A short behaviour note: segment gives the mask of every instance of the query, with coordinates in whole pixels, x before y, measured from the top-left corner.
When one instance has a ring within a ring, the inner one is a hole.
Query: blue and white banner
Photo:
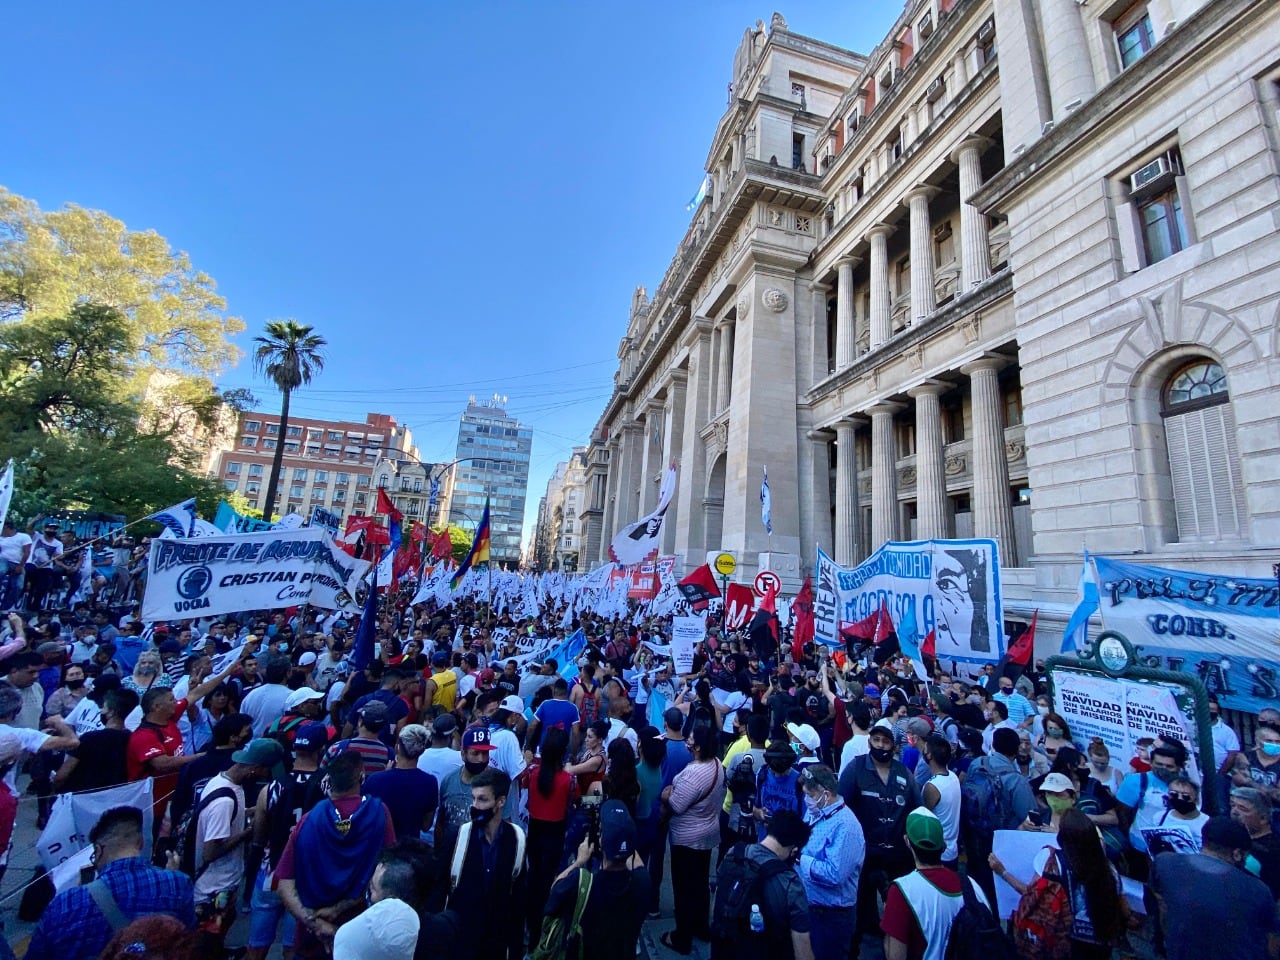
[[[158,522],[176,538],[186,538],[191,536],[197,518],[194,497],[151,515],[147,518]]]
[[[813,583],[814,603],[815,640],[832,647],[841,645],[839,634],[839,590],[838,575],[841,568],[819,548],[818,552]]]
[[[10,458],[3,473],[0,473],[0,525],[6,519],[14,488],[14,463]]]
[[[896,630],[902,623],[914,624],[914,634],[922,642],[933,633],[935,655],[939,661],[998,662],[1005,652],[998,550],[995,540],[985,539],[887,542],[864,562],[853,569],[839,568],[820,552],[815,580],[815,633],[821,640],[833,634],[838,638],[841,625],[857,622],[875,614],[884,602]],[[832,566],[835,570],[835,617],[823,608]],[[830,618],[824,623],[818,615]]]
[[[337,538],[341,525],[341,515],[314,505],[309,523],[313,527],[318,527],[328,530],[333,537]]]
[[[184,540],[157,539],[152,542],[141,618],[149,622],[254,610],[285,608],[306,603],[325,609],[354,609],[353,590],[370,565],[352,557],[337,547],[328,532],[318,527],[295,530],[272,531]]]
[[[1101,617],[1106,628],[1117,631],[1139,647],[1138,660],[1147,667],[1195,673],[1226,708],[1255,712],[1280,700],[1280,587],[1275,580],[1168,569],[1095,557]]]
[[[80,866],[89,866],[91,849],[87,836],[106,810],[121,806],[135,807],[143,813],[143,858],[150,856],[152,829],[152,779],[140,781],[88,792],[59,795],[55,800],[47,824],[36,842],[37,853],[45,869],[50,872],[56,890],[77,885]]]
[[[273,529],[270,522],[238,513],[226,500],[220,502],[213,524],[220,530],[226,533],[246,533]]]

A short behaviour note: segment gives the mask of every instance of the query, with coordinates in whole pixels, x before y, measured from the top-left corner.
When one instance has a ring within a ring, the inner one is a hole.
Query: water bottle
[[[758,934],[762,934],[765,928],[765,924],[759,904],[752,904],[750,918],[750,928],[753,933]]]

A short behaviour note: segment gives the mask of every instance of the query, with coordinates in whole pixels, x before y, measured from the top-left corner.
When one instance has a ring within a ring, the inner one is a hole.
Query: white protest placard
[[[693,667],[695,646],[705,638],[706,631],[704,618],[699,616],[673,617],[671,647],[676,673],[682,675],[692,673]]]
[[[1013,830],[996,830],[993,836],[993,851],[1003,864],[1009,874],[1023,883],[1029,883],[1034,873],[1034,861],[1046,846],[1058,849],[1057,835],[1033,831]],[[997,911],[1000,919],[1005,920],[1012,918],[1021,897],[1020,893],[997,875],[994,882],[997,899]],[[1143,884],[1130,878],[1122,878],[1122,889],[1132,909],[1138,913],[1146,913],[1143,901]]]
[[[328,532],[321,528],[304,528],[296,530],[273,530],[195,539],[152,540],[142,614],[144,621],[162,621],[195,616],[203,617],[248,610],[281,608],[306,604],[326,609],[353,609],[352,591],[370,565],[339,550]]]

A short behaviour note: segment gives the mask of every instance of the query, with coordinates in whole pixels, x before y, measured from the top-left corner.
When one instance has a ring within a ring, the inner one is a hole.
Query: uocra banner
[[[1115,630],[1139,647],[1138,660],[1147,667],[1194,673],[1219,697],[1224,708],[1256,712],[1280,699],[1280,589],[1276,581],[1154,567],[1095,557],[1099,588],[1100,614],[1106,629]]]
[[[884,601],[895,628],[912,617],[921,643],[933,631],[935,652],[939,661],[999,662],[1005,646],[997,543],[990,539],[887,542],[864,562],[853,569],[840,568],[820,552],[815,581],[815,617],[818,637],[838,636],[840,627],[872,616]],[[834,623],[823,624],[817,614],[830,618],[831,603],[825,599],[834,568]]]
[[[353,607],[352,591],[370,565],[339,550],[328,532],[321,528],[303,528],[184,540],[152,540],[142,615],[145,621],[216,615],[247,610],[282,608],[306,603],[329,610]]]

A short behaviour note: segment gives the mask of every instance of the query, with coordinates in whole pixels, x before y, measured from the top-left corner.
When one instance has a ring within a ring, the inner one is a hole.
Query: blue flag
[[[1071,615],[1064,632],[1061,653],[1079,650],[1087,640],[1088,622],[1092,614],[1098,611],[1100,604],[1099,590],[1096,575],[1086,550],[1077,590],[1077,605]]]
[[[351,653],[348,662],[353,670],[364,670],[373,659],[378,604],[377,591],[377,564],[372,571],[369,593],[365,603]]]

